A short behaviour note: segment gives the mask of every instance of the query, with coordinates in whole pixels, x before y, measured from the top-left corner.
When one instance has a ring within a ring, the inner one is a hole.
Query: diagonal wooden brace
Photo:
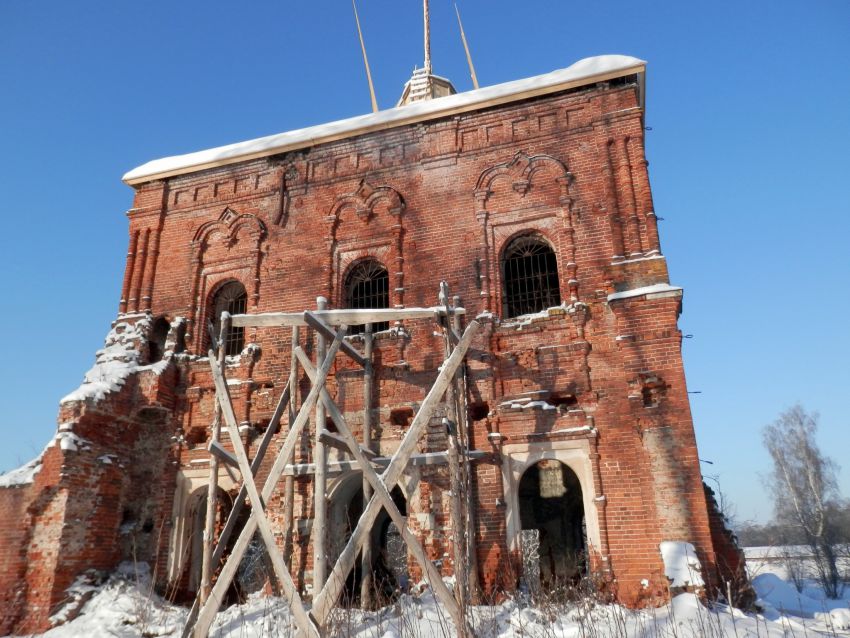
[[[255,477],[264,459],[271,442],[278,430],[281,418],[290,398],[290,385],[288,382],[282,393],[272,417],[260,443],[251,464],[252,473]],[[228,542],[236,526],[247,497],[247,491],[244,486],[240,490],[234,502],[225,524],[219,536],[212,558],[213,572],[218,567]],[[196,597],[190,610],[181,638],[188,638],[190,630],[194,626],[200,607],[200,599]]]
[[[256,523],[269,555],[277,579],[288,601],[296,624],[305,636],[319,636],[318,631],[304,608],[297,589],[278,549],[272,529],[265,512],[265,503],[256,487],[249,460],[240,436],[237,419],[234,412],[226,381],[217,360],[211,357],[210,364],[222,413],[234,450],[245,487],[251,502],[250,516]]]
[[[433,413],[438,406],[447,388],[463,359],[480,324],[473,320],[467,327],[458,345],[444,362],[434,383],[416,415],[389,466],[380,477],[384,486],[394,487],[399,481]],[[366,535],[370,533],[381,507],[381,501],[373,499],[366,507],[353,532],[351,537],[341,553],[324,587],[314,600],[312,614],[320,626],[325,626],[332,610],[344,586],[348,574],[354,566],[356,559]],[[457,630],[463,631],[462,624]]]
[[[306,398],[293,422],[263,487],[263,498],[267,499],[271,497],[305,426],[309,419],[320,395],[319,391],[324,385],[346,330],[340,330],[331,344],[319,372],[317,381]],[[251,517],[244,526],[230,554],[224,564],[206,603],[200,611],[191,633],[192,638],[206,638],[222,600],[250,543],[257,528],[256,518]]]
[[[428,558],[419,540],[408,527],[406,518],[400,513],[384,483],[380,479],[361,448],[360,444],[351,432],[343,415],[324,387],[321,392],[321,399],[342,438],[347,445],[347,450],[351,452],[359,463],[364,476],[372,486],[373,494],[370,504],[377,499],[386,511],[402,535],[405,542],[422,568],[437,598],[447,609],[457,628],[464,627],[465,623],[456,600],[444,582],[438,570]],[[305,354],[303,359],[299,357],[302,366],[312,381],[317,372]]]
[[[288,382],[281,395],[276,408],[258,447],[251,465],[252,473],[255,477],[264,459],[271,442],[279,428],[280,421],[290,399],[290,386]],[[224,528],[221,533],[213,557],[213,565],[217,566],[221,558],[231,534],[234,530],[239,516],[247,498],[247,490],[242,485],[236,498]]]
[[[306,324],[318,332],[322,333],[327,339],[331,340],[335,337],[332,329],[322,321],[313,313],[305,310],[304,317]],[[348,341],[343,341],[340,349],[362,367],[366,367],[367,361]]]

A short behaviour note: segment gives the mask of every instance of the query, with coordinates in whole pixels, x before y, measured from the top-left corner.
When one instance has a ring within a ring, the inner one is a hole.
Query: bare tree
[[[781,414],[778,419],[763,429],[763,442],[773,460],[772,479],[769,486],[773,494],[777,522],[794,525],[800,529],[814,556],[817,575],[826,595],[836,599],[841,593],[842,585],[836,562],[837,522],[830,517],[838,500],[836,477],[837,465],[821,452],[815,440],[819,418],[817,412],[809,413],[798,404]]]

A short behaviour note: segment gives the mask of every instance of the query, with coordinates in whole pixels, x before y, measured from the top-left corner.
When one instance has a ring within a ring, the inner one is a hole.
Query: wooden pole
[[[459,420],[458,427],[461,456],[461,471],[462,491],[464,495],[465,521],[465,550],[467,554],[467,566],[469,593],[470,602],[475,606],[481,603],[481,595],[478,570],[476,535],[476,525],[474,513],[474,502],[472,488],[472,472],[470,464],[470,438],[469,413],[467,400],[468,392],[466,378],[466,364],[464,361],[457,372],[458,388],[457,396]],[[452,313],[451,320],[454,334],[461,334],[462,327],[460,314]],[[453,308],[460,307],[460,297],[453,296]]]
[[[268,427],[261,440],[251,464],[252,474],[256,476],[274,437],[279,427],[279,423],[290,396],[288,387],[282,394]],[[231,535],[235,530],[239,517],[247,499],[247,491],[243,484],[238,493],[225,525],[219,536],[212,562],[214,572],[222,558],[223,554]],[[290,427],[293,422],[290,418]]]
[[[364,357],[367,363],[364,367],[363,388],[363,448],[370,450],[371,446],[373,378],[373,324],[366,324],[364,335]],[[371,609],[374,603],[373,598],[373,575],[372,568],[373,556],[371,534],[364,541],[361,553],[361,605],[363,609]],[[371,486],[364,473],[363,482],[363,507],[365,511],[372,496]]]
[[[208,491],[206,504],[205,521],[202,543],[202,569],[199,595],[201,603],[205,602],[210,593],[213,568],[213,540],[215,533],[215,524],[217,504],[218,476],[218,457],[211,453],[209,463]],[[229,313],[223,312],[221,318],[220,332],[218,336],[217,358],[219,365],[223,366],[226,354],[225,342],[231,322]],[[211,444],[218,443],[220,438],[221,420],[221,406],[216,399],[215,412],[211,432]],[[214,347],[216,335],[210,334]]]
[[[454,594],[459,606],[461,615],[465,617],[466,613],[467,579],[466,553],[464,549],[464,536],[465,520],[461,493],[462,489],[458,439],[458,430],[460,422],[457,398],[457,376],[455,372],[446,393],[447,416],[448,460],[451,496],[450,501],[450,510],[452,525],[455,586]],[[453,348],[451,316],[448,293],[448,285],[444,280],[440,285],[439,300],[446,308],[445,339],[445,349],[447,359]]]
[[[293,547],[294,501],[294,476],[286,475],[284,485],[284,501],[283,505],[284,537],[283,555],[285,564],[290,568]],[[290,372],[289,381],[289,393],[290,403],[289,407],[290,425],[294,422],[297,411],[297,385],[298,364],[295,352],[300,342],[300,329],[297,325],[292,327]],[[286,462],[292,464],[294,453]]]
[[[244,486],[240,490],[234,502],[225,524],[218,537],[212,559],[213,573],[219,565],[231,535],[234,531],[247,498],[247,491]],[[251,464],[252,471],[255,477],[262,462],[279,427],[279,423],[283,413],[283,409],[289,404],[289,392],[288,387],[283,393],[273,415],[269,425],[261,440]],[[191,608],[181,638],[188,638],[191,629],[197,619],[201,604],[199,591]],[[292,419],[290,419],[290,427],[292,424]]]
[[[432,308],[406,308],[396,309],[392,308],[374,309],[337,309],[320,312],[314,310],[311,314],[326,324],[332,326],[347,325],[345,326],[364,325],[371,323],[392,322],[405,320],[432,319],[445,313],[445,309],[441,307]],[[292,313],[274,312],[270,313],[242,314],[232,316],[232,327],[262,327],[307,326],[308,322],[304,312]],[[463,314],[467,311],[463,308],[456,308],[453,312]]]
[[[312,538],[314,558],[313,567],[313,589],[314,595],[323,588],[326,578],[327,561],[326,556],[326,535],[327,503],[326,499],[327,479],[327,451],[325,445],[320,439],[320,433],[325,429],[326,419],[325,407],[323,401],[318,401],[315,410],[315,436],[313,460],[316,466],[316,472],[314,478],[314,513],[312,531]],[[326,353],[326,340],[324,334],[320,331],[316,331],[316,368],[324,361]],[[327,310],[327,299],[323,297],[317,297],[317,310],[322,311]]]

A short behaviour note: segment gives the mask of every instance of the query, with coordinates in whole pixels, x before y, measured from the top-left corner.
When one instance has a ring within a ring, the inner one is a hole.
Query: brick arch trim
[[[542,154],[532,155],[519,151],[509,160],[486,169],[479,176],[473,194],[477,219],[481,226],[480,254],[481,270],[481,290],[486,312],[502,307],[500,264],[499,258],[501,249],[507,240],[521,233],[535,231],[545,236],[554,249],[559,267],[559,281],[563,299],[568,298],[570,302],[579,301],[573,207],[574,199],[570,193],[570,185],[573,181],[573,176],[564,162],[550,155]],[[493,183],[497,178],[507,175],[511,180],[511,189],[523,197],[531,187],[535,174],[544,170],[551,173],[558,186],[558,201],[546,210],[534,213],[533,221],[516,211],[494,214],[488,207],[488,202],[493,192]]]
[[[263,256],[263,243],[268,235],[266,224],[254,214],[236,212],[228,206],[216,220],[204,223],[194,233],[192,243],[192,263],[190,269],[192,276],[191,298],[192,302],[185,341],[200,349],[204,341],[203,322],[211,290],[228,278],[240,280],[249,296],[249,308],[256,311],[259,301],[260,269]],[[215,234],[227,249],[235,246],[237,238],[242,232],[247,232],[250,239],[245,246],[224,261],[220,259],[210,259],[207,253]]]
[[[241,229],[247,228],[250,235],[254,237],[257,242],[265,238],[267,231],[265,224],[259,218],[252,214],[240,214],[227,207],[217,220],[208,222],[200,226],[195,233],[192,241],[193,245],[205,250],[213,233],[218,230],[226,242],[232,244]]]
[[[535,172],[549,168],[558,175],[557,179],[572,180],[572,175],[562,161],[550,155],[540,154],[531,156],[520,150],[508,161],[491,167],[482,172],[477,181],[474,191],[478,198],[483,198],[483,203],[486,208],[486,202],[492,192],[491,187],[494,180],[499,176],[507,175],[513,178],[512,185],[513,190],[521,194],[527,192],[531,185]]]
[[[404,227],[403,220],[406,203],[404,197],[393,187],[386,185],[375,186],[362,178],[354,191],[337,196],[328,215],[329,230],[328,235],[328,262],[325,289],[327,298],[333,299],[336,292],[342,293],[344,275],[354,262],[367,258],[376,259],[386,268],[391,277],[390,302],[393,307],[404,307]],[[339,235],[341,212],[350,207],[365,224],[376,215],[375,210],[381,204],[386,204],[388,212],[396,219],[386,231],[373,234],[368,241],[356,241]]]
[[[402,215],[406,206],[404,199],[399,192],[389,186],[374,186],[362,178],[354,191],[337,197],[332,208],[330,216],[334,232],[338,225],[341,211],[348,207],[353,208],[358,217],[365,222],[373,217],[375,209],[380,202],[387,202],[389,212],[396,217]]]

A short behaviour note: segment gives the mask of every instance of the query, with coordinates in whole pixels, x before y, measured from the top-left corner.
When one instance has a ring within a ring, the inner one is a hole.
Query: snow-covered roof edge
[[[683,287],[673,286],[667,283],[659,283],[651,285],[617,292],[607,295],[607,301],[609,302],[621,299],[625,299],[639,296],[646,295],[652,298],[667,296],[682,296]]]
[[[356,135],[538,96],[627,75],[645,72],[646,62],[637,58],[621,55],[603,55],[583,59],[566,68],[545,74],[372,113],[192,153],[153,160],[129,171],[122,178],[126,184],[135,185],[154,180],[266,156],[346,138]],[[641,90],[641,100],[645,99]]]

